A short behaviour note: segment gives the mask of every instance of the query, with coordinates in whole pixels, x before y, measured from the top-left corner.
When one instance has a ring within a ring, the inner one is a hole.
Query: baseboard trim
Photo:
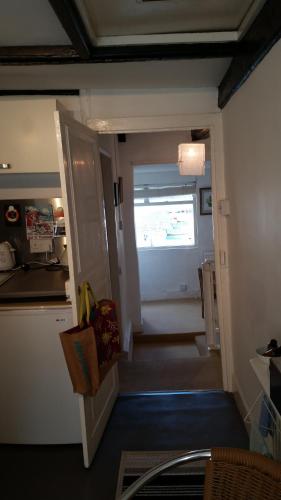
[[[169,342],[188,341],[194,341],[195,337],[205,335],[206,332],[200,331],[198,332],[175,333],[154,334],[150,334],[134,333],[133,336],[134,343],[149,343],[153,342],[165,343]]]
[[[251,427],[250,423],[245,422],[245,418],[248,414],[250,409],[247,403],[240,385],[238,380],[235,374],[233,374],[233,396],[239,412],[244,422],[247,431],[250,436]]]

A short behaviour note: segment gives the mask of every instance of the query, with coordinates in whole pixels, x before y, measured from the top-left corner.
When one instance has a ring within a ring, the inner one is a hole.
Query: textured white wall
[[[278,42],[242,87],[231,100],[223,111],[227,191],[230,200],[231,214],[229,218],[232,318],[233,328],[234,370],[236,379],[247,405],[253,401],[259,388],[256,378],[249,365],[249,359],[254,356],[256,348],[265,344],[273,337],[281,341],[281,262],[280,258],[281,240],[280,219],[281,185],[281,101],[280,97],[281,79],[281,42]]]
[[[83,113],[84,116],[90,119],[102,119],[128,117],[144,117],[182,114],[205,113],[219,112],[217,101],[217,88],[187,89],[160,89],[128,90],[86,90],[81,92],[81,98]]]

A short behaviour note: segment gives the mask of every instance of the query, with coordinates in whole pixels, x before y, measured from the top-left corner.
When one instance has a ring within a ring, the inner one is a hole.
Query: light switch
[[[219,201],[219,211],[221,215],[225,216],[229,216],[230,214],[230,203],[228,199],[223,199]]]

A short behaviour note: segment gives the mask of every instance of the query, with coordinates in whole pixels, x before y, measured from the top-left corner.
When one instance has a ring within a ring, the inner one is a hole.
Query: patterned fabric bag
[[[116,308],[115,303],[109,299],[104,299],[97,301],[88,282],[86,285],[87,289],[86,303],[88,308],[92,298],[93,305],[89,307],[91,311],[90,316],[90,323],[94,329],[97,349],[98,359],[100,369],[107,369],[120,357],[120,338]]]
[[[98,357],[99,365],[101,369],[113,360],[117,358],[120,352],[120,340],[115,302],[107,299],[102,299],[92,307],[91,318],[91,324],[93,325],[95,333]]]

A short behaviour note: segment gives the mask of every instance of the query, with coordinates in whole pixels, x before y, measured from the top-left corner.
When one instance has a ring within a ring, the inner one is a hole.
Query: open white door
[[[70,287],[73,306],[74,321],[77,325],[78,286],[85,280],[89,281],[98,298],[111,297],[109,267],[103,201],[103,194],[97,135],[88,128],[72,119],[66,114],[59,112],[55,112],[55,117],[58,145],[62,193],[64,200],[64,204],[70,276]],[[108,374],[95,397],[79,397],[84,463],[85,467],[89,467],[93,458],[106,424],[118,392],[118,380],[116,364]]]

